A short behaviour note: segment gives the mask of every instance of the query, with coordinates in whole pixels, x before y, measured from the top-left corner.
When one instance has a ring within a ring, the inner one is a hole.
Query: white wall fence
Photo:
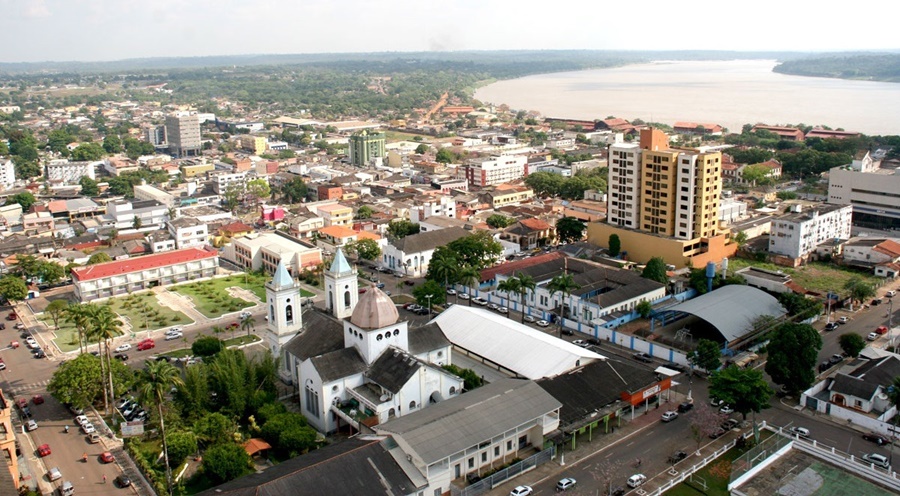
[[[636,352],[643,352],[661,360],[675,363],[684,366],[690,366],[685,352],[673,349],[654,342],[645,340],[639,337],[595,324],[584,323],[570,319],[563,318],[561,323],[564,327],[582,335],[592,337],[598,340],[616,344]],[[475,291],[470,293],[471,297],[479,296],[491,303],[506,307],[513,311],[521,311],[523,306],[514,299],[505,298],[488,292]],[[531,306],[525,306],[524,313],[539,319],[550,320],[550,313]],[[448,297],[448,302],[453,301],[453,297]],[[551,325],[559,325],[558,321]],[[472,291],[468,287],[466,291]],[[465,304],[461,299],[461,304]],[[462,289],[461,285],[458,289]]]
[[[884,414],[877,418],[873,418],[862,412],[835,404],[830,401],[814,397],[825,389],[828,382],[824,380],[804,392],[801,398],[801,405],[812,409],[821,414],[830,416],[835,419],[845,421],[849,425],[855,425],[865,429],[873,431],[886,436],[895,436],[895,426],[880,419],[893,417],[894,407],[892,407]]]
[[[695,473],[716,459],[735,446],[737,439],[734,439],[711,454],[687,468],[681,467],[681,470],[673,477],[668,480],[663,484],[647,494],[651,496],[657,496],[663,494],[674,486],[679,484],[690,478]],[[752,436],[752,430],[740,436],[746,439]],[[668,474],[673,475],[671,471]]]

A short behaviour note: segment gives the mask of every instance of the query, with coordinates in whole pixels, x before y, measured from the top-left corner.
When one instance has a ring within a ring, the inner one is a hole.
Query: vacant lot
[[[778,266],[770,263],[756,262],[741,258],[736,258],[728,260],[728,270],[729,274],[748,266],[773,271],[780,271],[791,276],[794,282],[808,290],[824,294],[830,291],[835,291],[841,294],[846,281],[853,277],[860,277],[864,280],[876,286],[880,285],[883,281],[870,274],[831,264],[819,262],[814,262],[796,269]]]

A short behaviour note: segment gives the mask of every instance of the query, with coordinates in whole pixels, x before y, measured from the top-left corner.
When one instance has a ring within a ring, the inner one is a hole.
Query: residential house
[[[355,242],[358,239],[357,232],[350,228],[334,225],[324,227],[319,229],[316,241],[317,246],[328,253],[335,253],[338,248],[344,247],[349,243]]]
[[[391,269],[413,277],[422,277],[426,274],[431,257],[437,247],[445,245],[460,238],[467,236],[469,232],[462,228],[452,227],[451,228],[419,233],[395,240],[389,240],[388,244],[383,248],[381,265]]]
[[[166,221],[166,227],[170,235],[175,241],[176,245],[176,249],[180,249],[190,247],[202,247],[209,244],[209,236],[207,224],[190,217],[181,217]]]
[[[556,237],[555,227],[542,220],[534,218],[529,218],[517,222],[504,229],[500,237],[518,245],[521,250],[530,250],[553,242]]]
[[[892,278],[897,277],[897,268],[900,264],[900,243],[893,239],[860,237],[851,240],[842,246],[842,259],[845,264],[857,266],[872,270],[879,276]]]
[[[351,227],[353,219],[353,208],[337,203],[322,205],[310,207],[310,210],[315,209],[320,217],[322,217],[326,226],[336,226]]]
[[[289,224],[291,234],[300,238],[312,238],[317,231],[325,226],[324,218],[310,214],[305,215],[299,215],[290,219]]]

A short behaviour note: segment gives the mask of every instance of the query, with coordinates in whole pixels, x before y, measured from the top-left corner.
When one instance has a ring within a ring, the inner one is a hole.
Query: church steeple
[[[357,275],[355,270],[346,259],[341,248],[337,248],[333,262],[325,273],[326,305],[326,310],[339,319],[349,317],[357,303],[359,295]]]
[[[275,358],[281,357],[281,365],[279,371],[285,379],[290,380],[289,374],[285,366],[289,361],[283,355],[282,347],[302,330],[302,305],[299,285],[292,277],[286,268],[283,261],[280,261],[276,269],[273,279],[266,284],[266,301],[268,318],[266,332],[266,343]]]

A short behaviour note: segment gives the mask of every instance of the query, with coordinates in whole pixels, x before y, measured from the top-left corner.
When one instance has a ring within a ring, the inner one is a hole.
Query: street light
[[[424,296],[428,299],[428,308],[429,314],[428,312],[429,318],[430,318],[432,311],[431,303],[433,295],[429,294]]]

